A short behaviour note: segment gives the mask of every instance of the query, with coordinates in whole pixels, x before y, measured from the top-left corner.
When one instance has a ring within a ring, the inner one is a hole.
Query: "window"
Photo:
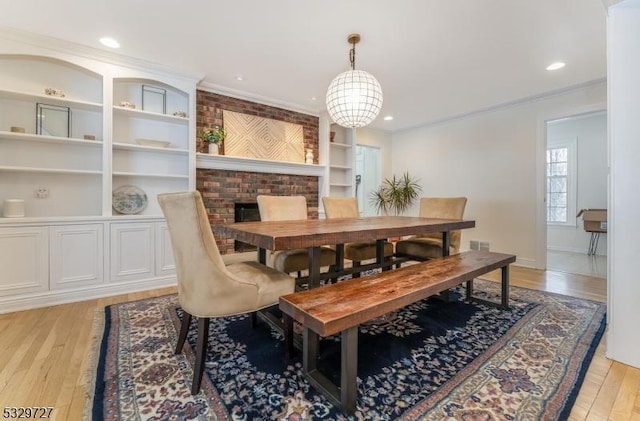
[[[547,224],[576,226],[576,194],[577,190],[576,185],[576,139],[572,140],[554,141],[550,141],[546,154],[546,191],[547,219]]]

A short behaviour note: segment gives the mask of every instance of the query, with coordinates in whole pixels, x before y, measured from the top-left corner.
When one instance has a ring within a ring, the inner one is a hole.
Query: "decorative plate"
[[[124,185],[114,189],[112,196],[112,205],[114,210],[121,214],[137,214],[141,212],[146,208],[148,201],[146,193],[141,189],[132,185]]]

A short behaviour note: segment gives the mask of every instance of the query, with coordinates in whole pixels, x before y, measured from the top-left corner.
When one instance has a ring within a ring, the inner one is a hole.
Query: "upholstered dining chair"
[[[206,359],[210,318],[234,315],[252,312],[252,323],[255,323],[255,311],[277,304],[280,296],[293,292],[295,288],[295,278],[253,261],[236,263],[225,266],[214,238],[200,192],[187,192],[159,194],[158,201],[166,219],[171,240],[177,274],[178,288],[178,299],[184,313],[175,353],[181,352],[185,342],[192,317],[198,318],[198,326],[195,362],[191,393],[196,395],[199,391]]]
[[[407,256],[416,260],[423,260],[440,257],[442,256],[443,241],[441,232],[432,234],[420,235],[396,242],[396,254],[400,256]],[[430,218],[460,219],[463,217],[464,211],[467,201],[467,197],[452,197],[430,198],[425,197],[420,199],[420,207],[419,216]],[[459,251],[461,239],[461,231],[457,230],[450,233],[450,254],[454,254]]]
[[[322,197],[326,217],[331,219],[336,218],[358,218],[360,215],[357,200],[355,197],[340,198],[336,197]],[[359,267],[362,261],[368,260],[376,258],[376,241],[358,242],[348,243],[344,245],[344,257],[352,262],[354,268]],[[384,241],[384,254],[385,258],[393,256],[394,248],[392,242]],[[357,271],[353,274],[353,278],[361,276]]]
[[[257,200],[261,221],[307,220],[307,204],[305,196],[280,196],[258,195]],[[300,278],[300,272],[309,268],[308,249],[293,249],[291,250],[283,250],[268,253],[267,259],[267,263],[274,268],[282,272],[289,273],[297,273]],[[334,250],[328,247],[321,247],[320,252],[320,267],[336,265],[336,254]]]

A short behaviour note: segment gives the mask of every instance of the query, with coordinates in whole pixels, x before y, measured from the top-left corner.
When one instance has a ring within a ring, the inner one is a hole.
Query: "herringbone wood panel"
[[[225,155],[254,158],[278,161],[296,162],[305,163],[303,127],[302,125],[223,110],[224,125],[227,135],[225,142]]]

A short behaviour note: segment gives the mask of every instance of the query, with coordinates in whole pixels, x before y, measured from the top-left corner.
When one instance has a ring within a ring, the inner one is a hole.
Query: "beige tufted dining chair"
[[[396,254],[400,256],[406,256],[418,260],[424,260],[432,258],[442,257],[442,233],[434,233],[432,234],[420,235],[396,242]],[[450,198],[421,198],[419,216],[430,218],[459,219],[463,217],[464,211],[467,201],[467,197],[452,197]],[[450,254],[454,254],[459,251],[461,239],[461,231],[457,230],[450,233]]]
[[[180,353],[184,345],[192,317],[198,318],[196,357],[191,393],[196,395],[199,391],[206,358],[210,318],[234,315],[255,311],[277,304],[280,296],[294,292],[295,280],[287,275],[253,261],[236,263],[225,266],[215,241],[199,191],[189,192],[158,194],[158,201],[166,219],[170,235],[177,274],[179,303],[185,313],[182,322],[175,353]]]
[[[322,197],[326,217],[331,219],[336,218],[358,218],[360,215],[356,197],[343,198],[331,197]],[[344,257],[352,261],[354,268],[360,266],[362,261],[368,260],[376,258],[376,241],[370,242],[356,242],[344,244]],[[394,248],[392,243],[385,241],[384,246],[384,256],[388,257],[392,256],[394,252]],[[354,273],[353,277],[359,277],[360,273]]]
[[[303,220],[307,219],[307,204],[305,196],[280,196],[258,195],[257,200],[261,221],[268,221]],[[271,252],[268,254],[267,261],[269,265],[280,271],[287,273],[297,272],[299,277],[301,271],[309,268],[308,249],[293,249]],[[320,252],[320,267],[336,265],[336,256],[335,251],[328,247],[321,247]]]

